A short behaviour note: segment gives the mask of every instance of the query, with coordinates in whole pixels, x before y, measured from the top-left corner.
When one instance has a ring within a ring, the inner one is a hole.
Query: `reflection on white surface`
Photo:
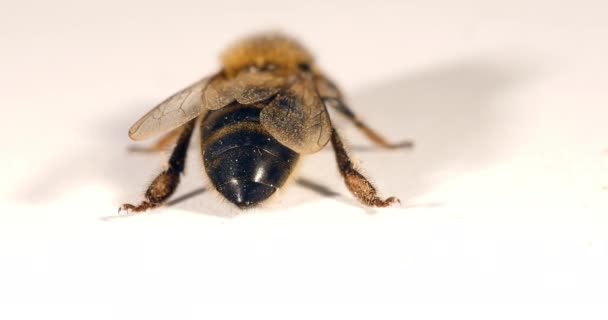
[[[604,3],[530,1],[398,2],[367,6],[344,2],[293,4],[265,1],[243,4],[179,1],[166,5],[141,1],[85,3],[57,2],[36,5],[16,2],[0,10],[0,34],[4,44],[0,61],[0,104],[4,108],[0,225],[0,318],[4,319],[235,318],[500,319],[605,319],[608,282],[608,193],[601,188],[608,184],[608,135],[605,86],[608,76],[606,24]],[[372,178],[384,196],[399,196],[403,206],[379,210],[361,208],[344,187],[331,148],[303,158],[299,176],[264,207],[242,213],[216,195],[204,176],[197,142],[193,140],[183,181],[168,206],[147,214],[116,217],[119,204],[140,200],[147,185],[162,168],[166,156],[127,154],[129,126],[158,101],[204,74],[215,71],[218,52],[234,38],[269,25],[281,25],[304,40],[318,56],[320,64],[343,88],[354,111],[391,141],[414,140],[416,148],[391,151],[374,149],[353,127],[334,117],[365,173]]]

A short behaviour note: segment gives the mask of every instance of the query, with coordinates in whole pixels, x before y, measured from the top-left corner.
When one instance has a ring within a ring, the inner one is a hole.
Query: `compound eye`
[[[299,63],[298,66],[299,69],[304,72],[309,72],[310,70],[310,65],[307,63]]]

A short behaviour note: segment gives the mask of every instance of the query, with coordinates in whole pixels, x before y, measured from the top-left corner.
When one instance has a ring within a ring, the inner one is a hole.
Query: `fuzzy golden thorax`
[[[304,65],[311,66],[313,59],[311,54],[302,46],[297,41],[280,34],[272,33],[258,35],[247,38],[235,44],[227,49],[221,57],[225,74],[230,77],[233,76],[240,70],[244,68],[254,66],[260,69],[273,65],[279,69],[279,71],[287,73],[295,72],[299,66]]]

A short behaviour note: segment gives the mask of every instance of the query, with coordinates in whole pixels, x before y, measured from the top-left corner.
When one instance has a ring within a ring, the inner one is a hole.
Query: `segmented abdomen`
[[[215,188],[228,200],[241,208],[251,207],[267,199],[279,188],[285,183],[296,165],[299,155],[276,140],[263,128],[259,121],[259,115],[262,105],[248,106],[241,105],[235,102],[221,109],[208,112],[201,123],[201,143],[205,170]]]

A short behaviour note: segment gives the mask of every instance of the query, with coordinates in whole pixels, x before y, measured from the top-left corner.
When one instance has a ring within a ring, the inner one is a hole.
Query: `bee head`
[[[238,72],[246,68],[255,68],[259,70],[270,70],[287,73],[295,72],[297,70],[309,70],[313,62],[312,56],[306,49],[293,39],[278,33],[267,33],[249,37],[233,45],[226,50],[222,56],[222,63],[224,68],[224,72],[229,76],[233,76]]]

